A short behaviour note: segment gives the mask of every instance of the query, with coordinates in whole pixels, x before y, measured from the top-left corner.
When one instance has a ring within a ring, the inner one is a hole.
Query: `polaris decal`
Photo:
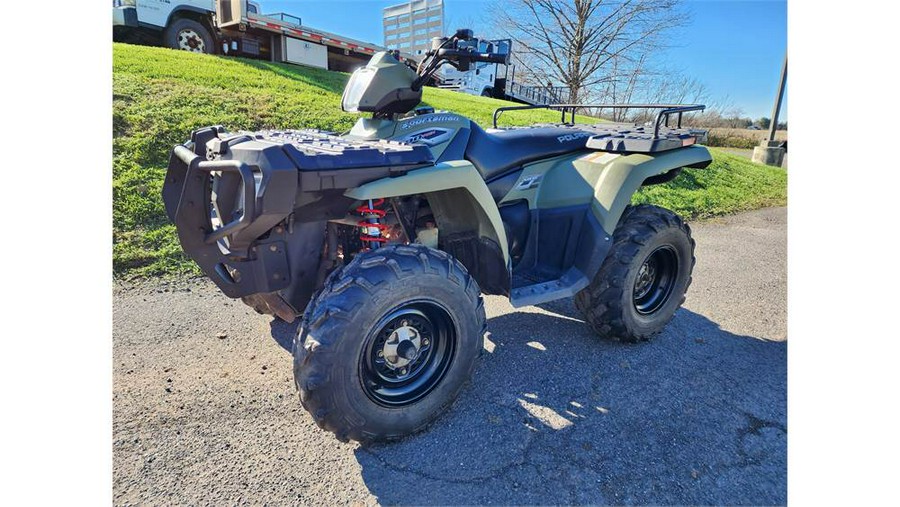
[[[587,137],[591,137],[593,134],[585,132],[577,132],[579,133],[567,134],[557,137],[557,139],[560,144],[567,142],[585,138]]]
[[[525,177],[516,185],[515,190],[527,190],[532,189],[538,187],[542,179],[543,174],[538,174]]]
[[[402,123],[400,128],[405,130],[428,123],[439,122],[446,122],[461,121],[464,119],[458,115],[448,114],[437,114],[435,115],[429,115],[409,120]]]
[[[398,139],[398,141],[408,143],[420,143],[429,146],[435,146],[449,140],[451,136],[451,130],[442,128],[431,129],[414,133],[402,138]]]

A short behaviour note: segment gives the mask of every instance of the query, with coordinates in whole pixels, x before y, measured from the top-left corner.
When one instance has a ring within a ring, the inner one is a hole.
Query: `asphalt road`
[[[490,336],[472,383],[451,410],[428,431],[395,444],[366,448],[340,442],[318,428],[299,406],[292,379],[289,345],[295,327],[270,319],[222,296],[209,281],[198,280],[164,284],[116,285],[114,297],[114,504],[509,504],[785,504],[786,493],[786,210],[778,207],[691,225],[697,242],[697,264],[687,302],[664,332],[649,343],[638,345],[607,343],[592,336],[569,300],[515,311],[503,297],[486,297]]]

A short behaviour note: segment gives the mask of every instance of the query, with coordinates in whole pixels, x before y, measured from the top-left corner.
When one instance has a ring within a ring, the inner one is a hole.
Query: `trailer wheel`
[[[170,48],[180,50],[184,50],[192,52],[210,54],[214,52],[215,47],[212,35],[204,25],[194,20],[185,18],[181,18],[174,21],[167,27],[164,33],[163,38],[164,45]]]

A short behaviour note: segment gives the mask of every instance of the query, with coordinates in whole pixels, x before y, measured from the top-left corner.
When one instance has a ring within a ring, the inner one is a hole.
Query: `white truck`
[[[374,53],[383,49],[375,45],[305,26],[299,17],[284,13],[262,14],[260,4],[247,0],[113,0],[113,38],[117,41],[157,45],[195,52],[242,56],[311,66],[331,70],[350,72],[364,65]]]
[[[185,0],[181,1],[163,0],[113,0],[113,34],[115,40],[127,42],[158,44],[171,48],[203,53],[224,53],[232,47],[228,40],[222,48],[218,47],[220,40],[215,18],[216,6],[215,0]],[[248,12],[259,13],[259,4],[245,0],[238,0],[245,2]],[[253,53],[252,46],[248,52]]]
[[[470,69],[465,72],[452,70],[441,76],[438,87],[452,89],[469,94],[508,100],[534,105],[543,104],[558,104],[568,102],[568,88],[548,85],[544,86],[526,85],[515,81],[515,66],[495,63],[479,62],[471,65]],[[512,44],[510,39],[480,40],[478,52],[492,52],[511,53]]]

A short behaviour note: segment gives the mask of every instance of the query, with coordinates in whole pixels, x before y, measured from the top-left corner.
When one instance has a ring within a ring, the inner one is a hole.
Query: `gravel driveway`
[[[691,224],[697,241],[697,264],[687,302],[663,334],[640,346],[607,343],[590,334],[569,300],[514,311],[505,298],[486,296],[489,336],[474,378],[450,412],[426,432],[397,443],[366,448],[340,442],[318,428],[299,405],[292,379],[289,346],[296,326],[277,322],[223,296],[206,280],[116,286],[114,297],[114,504],[476,504],[785,504],[786,492],[786,208],[775,208]]]

